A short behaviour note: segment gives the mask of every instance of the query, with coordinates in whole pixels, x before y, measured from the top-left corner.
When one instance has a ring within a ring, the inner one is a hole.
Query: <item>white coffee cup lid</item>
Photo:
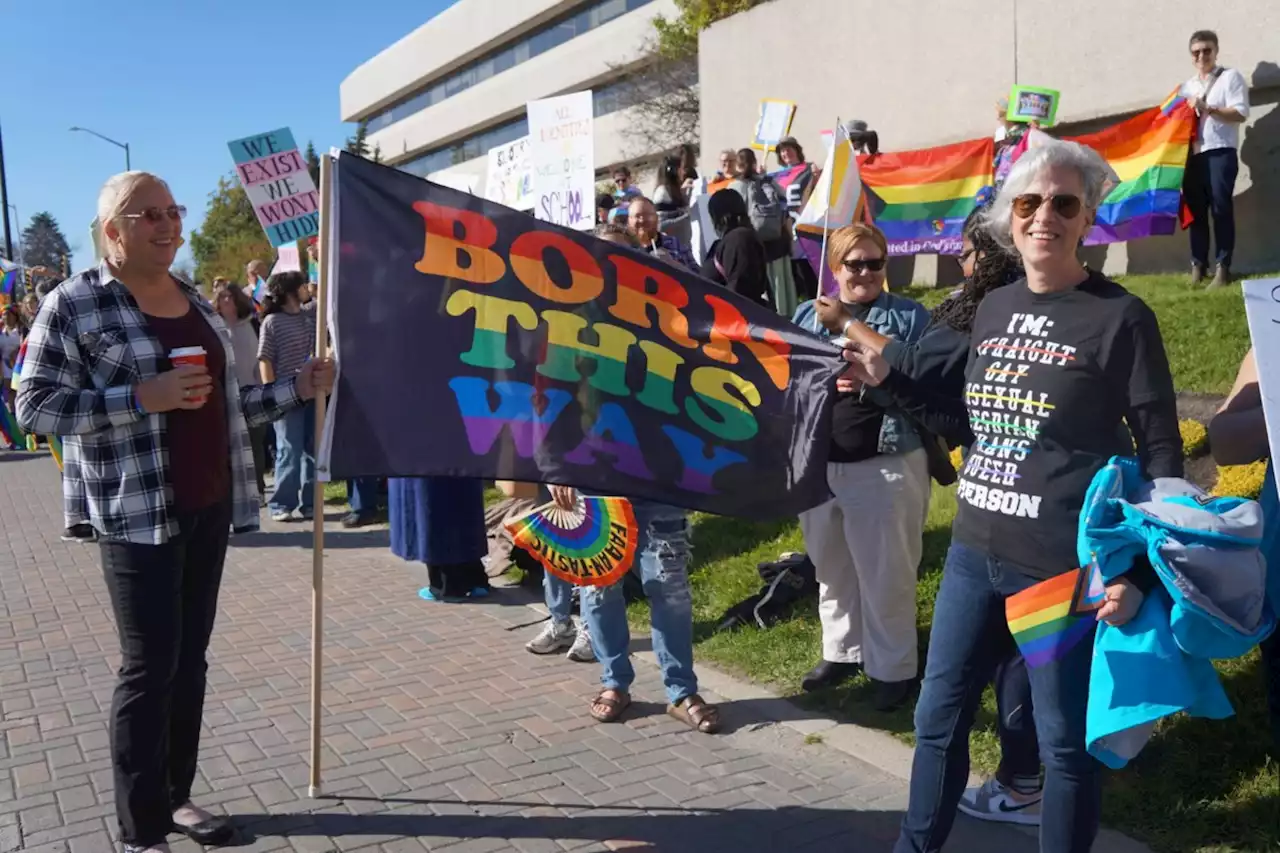
[[[168,355],[170,359],[186,356],[201,355],[205,355],[206,351],[203,347],[197,346],[191,347],[182,347],[171,350]]]

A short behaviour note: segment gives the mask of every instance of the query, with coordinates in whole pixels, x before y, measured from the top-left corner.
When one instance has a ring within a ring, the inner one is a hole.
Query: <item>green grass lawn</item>
[[[1127,770],[1107,774],[1104,821],[1168,853],[1280,850],[1280,770],[1265,752],[1270,737],[1257,652],[1245,658],[1218,666],[1239,717],[1219,723],[1179,717],[1164,724],[1139,758]],[[728,633],[712,633],[723,611],[760,588],[756,565],[787,551],[805,550],[795,521],[753,524],[723,517],[697,516],[692,578],[697,656],[795,697],[799,704],[832,714],[842,720],[885,730],[911,742],[911,710],[881,715],[870,708],[870,686],[865,677],[817,696],[799,694],[799,680],[820,655],[820,629],[813,601],[796,607],[790,618],[766,630],[747,628]],[[1158,316],[1178,389],[1225,394],[1248,344],[1248,334],[1239,287],[1212,292],[1191,289],[1180,275],[1127,278],[1123,284],[1146,300]],[[926,528],[918,598],[922,653],[924,648],[956,506],[952,489],[935,487]],[[1000,755],[994,734],[995,702],[989,689],[971,742],[974,766],[983,772],[993,771]],[[927,304],[936,304],[946,293],[916,289],[909,293]],[[647,627],[647,606],[635,604],[630,615],[638,626]]]

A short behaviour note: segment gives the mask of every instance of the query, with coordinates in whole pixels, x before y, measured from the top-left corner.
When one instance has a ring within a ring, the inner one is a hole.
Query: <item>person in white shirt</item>
[[[1183,194],[1194,220],[1189,229],[1192,259],[1192,284],[1200,284],[1208,266],[1210,243],[1209,219],[1212,214],[1214,236],[1217,245],[1215,274],[1209,288],[1222,287],[1229,283],[1235,237],[1233,197],[1238,170],[1239,125],[1247,119],[1249,112],[1248,86],[1240,71],[1218,65],[1219,39],[1213,31],[1201,30],[1192,34],[1188,44],[1197,73],[1181,87],[1180,93],[1200,118],[1185,172]]]

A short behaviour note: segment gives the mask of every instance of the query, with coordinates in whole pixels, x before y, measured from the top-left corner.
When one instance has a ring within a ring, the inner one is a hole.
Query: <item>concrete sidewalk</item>
[[[487,604],[433,605],[417,598],[421,574],[389,554],[385,530],[327,533],[324,798],[306,798],[311,554],[309,528],[272,526],[265,532],[232,540],[213,645],[197,801],[235,816],[249,851],[538,851],[647,849],[667,851],[890,851],[906,800],[906,785],[880,753],[882,770],[823,743],[805,745],[805,723],[791,704],[717,676],[707,682],[739,697],[722,705],[728,732],[716,737],[691,732],[665,715],[661,685],[654,668],[642,663],[626,724],[596,726],[586,713],[598,679],[597,667],[529,655],[522,647],[538,618],[520,591],[499,591]],[[118,652],[96,547],[62,543],[59,477],[51,460],[0,453],[0,769],[0,851],[103,853],[116,849],[106,722]],[[960,818],[947,849],[1015,853],[1037,849],[1032,834]],[[199,850],[184,840],[174,851]]]

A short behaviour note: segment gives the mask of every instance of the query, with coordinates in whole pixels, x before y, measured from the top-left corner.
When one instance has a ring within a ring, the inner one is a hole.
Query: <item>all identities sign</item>
[[[290,130],[284,128],[228,142],[236,167],[236,172],[272,245],[278,247],[318,234],[319,220],[319,196]]]
[[[592,230],[595,224],[594,184],[595,178],[592,92],[586,91],[527,103],[531,162],[533,167],[533,213],[538,220],[579,230]]]

